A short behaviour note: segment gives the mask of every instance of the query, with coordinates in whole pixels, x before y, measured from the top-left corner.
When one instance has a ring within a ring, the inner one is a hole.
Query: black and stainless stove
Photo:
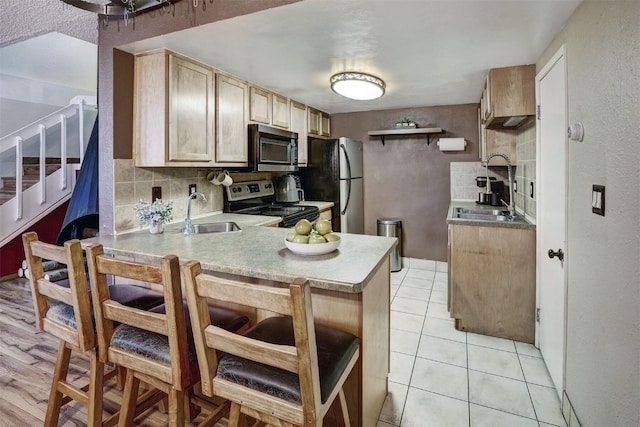
[[[279,227],[293,227],[300,219],[306,219],[312,222],[316,221],[319,217],[319,209],[314,206],[304,206],[291,203],[283,203],[275,202],[273,181],[267,180],[236,183],[226,187],[224,212],[233,213],[273,216],[282,217]]]

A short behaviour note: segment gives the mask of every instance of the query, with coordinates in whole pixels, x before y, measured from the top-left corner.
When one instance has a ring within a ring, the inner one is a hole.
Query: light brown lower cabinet
[[[501,227],[487,227],[471,225],[450,225],[448,247],[449,285],[448,308],[458,330],[477,333],[530,343],[534,343],[535,327],[535,230]]]

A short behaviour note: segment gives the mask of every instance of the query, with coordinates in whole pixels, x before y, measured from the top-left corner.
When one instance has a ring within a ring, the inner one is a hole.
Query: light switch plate
[[[592,190],[592,212],[599,215],[604,216],[605,214],[605,186],[599,185],[593,185]]]

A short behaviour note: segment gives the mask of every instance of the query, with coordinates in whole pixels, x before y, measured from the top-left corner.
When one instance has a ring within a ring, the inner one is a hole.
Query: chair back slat
[[[65,252],[61,250],[61,247],[39,241],[33,241],[31,244],[31,249],[34,256],[49,260],[55,261],[62,264],[67,264],[68,262]]]
[[[149,331],[167,336],[169,332],[166,320],[166,314],[154,313],[147,311],[137,310],[133,310],[128,307],[108,299],[103,305],[105,318],[109,319],[115,322],[125,324]]]
[[[107,257],[100,257],[96,259],[99,270],[102,274],[116,276],[150,283],[161,284],[163,283],[162,271],[160,266],[139,263]]]
[[[94,348],[96,344],[95,332],[92,321],[91,308],[82,248],[79,240],[75,239],[65,242],[63,247],[39,241],[36,232],[23,233],[23,243],[27,264],[30,271],[30,280],[36,317],[36,324],[39,329],[46,331],[76,346],[79,351],[84,352]],[[53,260],[67,266],[69,283],[69,288],[62,287],[44,279],[43,259]],[[50,307],[50,299],[72,306],[76,328],[57,320],[47,319],[47,314]]]
[[[289,288],[279,288],[253,284],[230,279],[220,278],[209,275],[199,275],[196,281],[196,286],[200,295],[218,300],[247,306],[270,311],[283,315],[291,315],[290,294]]]
[[[278,345],[244,337],[240,335],[229,332],[221,328],[213,326],[208,326],[205,331],[206,342],[208,347],[261,363],[277,367],[294,373],[298,373],[298,354],[295,346]]]
[[[69,305],[73,305],[73,300],[71,288],[67,288],[60,286],[43,278],[37,280],[38,289],[40,294],[50,298],[64,303]]]

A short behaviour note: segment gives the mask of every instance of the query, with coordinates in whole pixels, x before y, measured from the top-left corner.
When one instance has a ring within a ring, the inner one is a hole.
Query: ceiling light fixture
[[[368,74],[356,72],[343,72],[333,75],[330,79],[331,89],[339,95],[352,99],[359,100],[370,100],[378,98],[384,94],[386,85],[383,80],[375,76]]]

